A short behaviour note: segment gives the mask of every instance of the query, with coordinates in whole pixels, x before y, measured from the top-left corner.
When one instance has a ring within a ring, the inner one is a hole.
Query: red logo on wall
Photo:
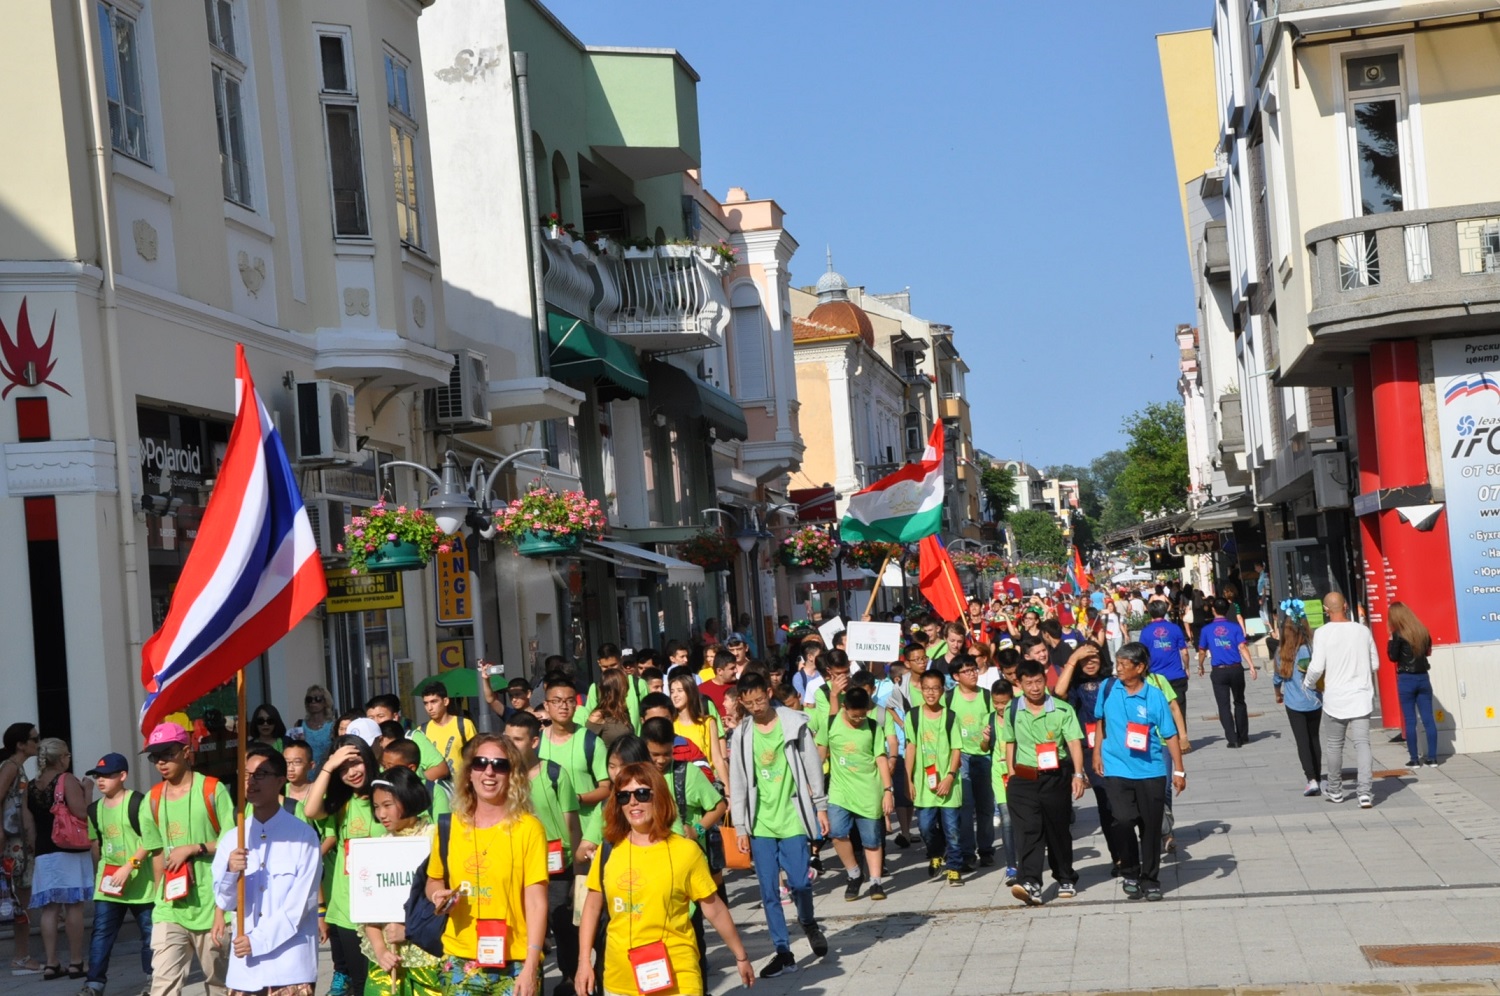
[[[49,386],[71,396],[67,389],[49,379],[57,363],[51,356],[54,337],[56,314],[54,313],[45,343],[36,344],[29,320],[26,300],[23,296],[16,321],[14,341],[2,318],[0,325],[0,372],[9,383],[0,394],[0,399],[4,399],[17,387]]]

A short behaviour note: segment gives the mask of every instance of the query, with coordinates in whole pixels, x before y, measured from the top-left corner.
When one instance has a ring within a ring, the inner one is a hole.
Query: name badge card
[[[561,840],[548,840],[547,868],[549,875],[560,874],[564,868],[564,854]]]
[[[655,943],[634,948],[629,950],[628,956],[633,969],[639,993],[645,996],[672,988],[676,982],[669,956],[664,941],[659,941]]]
[[[928,765],[925,769],[928,790],[935,792],[937,788],[939,781],[936,765]]]
[[[122,896],[124,889],[124,882],[117,886],[113,885],[111,880],[121,869],[121,865],[105,865],[98,889],[105,895],[114,896]]]
[[[478,936],[476,961],[483,967],[503,967],[506,963],[506,947],[508,932],[507,924],[504,920],[488,919],[479,919],[476,924]]]
[[[1138,723],[1127,723],[1126,744],[1127,748],[1133,751],[1145,751],[1149,750],[1150,725]]]
[[[1093,722],[1086,724],[1086,741],[1087,745],[1091,750],[1096,744],[1097,726],[1097,722]]]
[[[167,871],[164,878],[163,889],[163,898],[169,901],[176,901],[185,898],[190,890],[192,879],[191,864],[185,863],[174,872]]]
[[[1056,771],[1059,767],[1058,747],[1055,741],[1037,743],[1036,748],[1036,767],[1041,771]]]

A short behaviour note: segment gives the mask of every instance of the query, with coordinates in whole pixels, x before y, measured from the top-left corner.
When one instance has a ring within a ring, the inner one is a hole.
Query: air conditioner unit
[[[430,392],[433,418],[436,427],[452,432],[485,430],[492,426],[488,395],[488,370],[487,361],[483,354],[471,351],[461,351],[454,354],[455,361],[447,386],[434,389]]]
[[[304,463],[347,463],[355,461],[358,448],[354,390],[349,386],[329,380],[319,380],[297,382],[293,393],[298,459]]]
[[[336,499],[316,498],[305,501],[305,505],[320,554],[325,559],[342,559],[347,556],[338,549],[345,539],[344,526],[349,523],[353,512],[351,504]]]

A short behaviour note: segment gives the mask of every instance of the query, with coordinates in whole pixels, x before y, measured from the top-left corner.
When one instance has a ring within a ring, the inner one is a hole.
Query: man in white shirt
[[[1311,660],[1304,679],[1304,687],[1314,691],[1320,678],[1324,679],[1323,703],[1324,761],[1328,776],[1325,798],[1331,803],[1341,803],[1344,799],[1342,780],[1342,759],[1346,737],[1353,741],[1357,760],[1357,794],[1361,809],[1373,806],[1372,756],[1369,739],[1370,722],[1379,657],[1373,637],[1365,626],[1350,620],[1346,600],[1335,591],[1323,598],[1326,623],[1315,632]]]
[[[279,799],[286,782],[285,760],[279,752],[257,744],[247,750],[245,799],[252,811],[245,824],[245,848],[238,848],[237,828],[231,827],[220,839],[212,867],[216,909],[213,933],[216,944],[233,932],[226,923],[226,913],[237,905],[237,884],[243,875],[245,886],[244,935],[234,936],[225,981],[231,996],[312,996],[317,978],[318,919],[317,908],[321,866],[318,836],[310,826],[281,807]]]

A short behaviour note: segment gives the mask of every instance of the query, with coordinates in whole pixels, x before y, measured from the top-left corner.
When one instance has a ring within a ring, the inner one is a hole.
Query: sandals
[[[40,974],[43,970],[44,966],[32,959],[13,958],[10,962],[11,976],[23,976]]]
[[[84,963],[82,961],[75,963],[69,963],[67,975],[70,979],[78,979],[85,978],[87,973],[84,968]]]
[[[61,964],[51,965],[43,965],[42,977],[44,981],[50,981],[64,977],[68,974],[63,971]]]

